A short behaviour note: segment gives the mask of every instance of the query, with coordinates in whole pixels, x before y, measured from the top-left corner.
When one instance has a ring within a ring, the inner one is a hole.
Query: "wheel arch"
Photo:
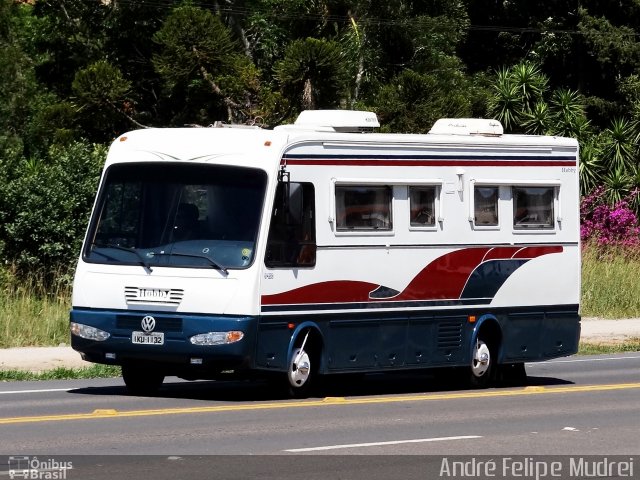
[[[318,361],[317,370],[318,373],[323,373],[325,366],[325,339],[322,331],[316,323],[312,321],[305,321],[296,326],[291,335],[288,347],[287,358],[287,365],[289,365],[292,360],[294,349],[301,344],[308,330],[309,336],[308,342],[311,341],[312,348],[310,353],[315,356]]]
[[[496,364],[501,363],[503,350],[503,339],[504,337],[501,326],[497,318],[491,314],[486,314],[481,316],[475,323],[472,333],[471,341],[469,345],[469,354],[471,358],[473,356],[474,346],[479,335],[482,334],[486,339],[492,351],[496,352]]]

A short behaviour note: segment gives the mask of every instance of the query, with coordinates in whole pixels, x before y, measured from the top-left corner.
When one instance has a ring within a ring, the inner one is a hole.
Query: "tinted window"
[[[513,187],[513,204],[514,228],[519,229],[533,228],[546,229],[550,229],[554,228],[554,215],[553,211],[554,197],[554,187]]]
[[[104,263],[140,263],[142,258],[149,265],[208,267],[214,262],[227,267],[247,267],[253,258],[266,185],[266,173],[254,169],[206,165],[156,163],[114,164],[108,171],[100,194],[95,216],[92,221],[90,239],[84,253],[86,260]]]
[[[391,201],[392,195],[391,188],[387,186],[336,186],[335,192],[336,196],[336,225],[338,231],[361,230],[391,230],[392,226],[391,209]]]
[[[315,227],[315,206],[314,189],[312,183],[280,183],[277,188],[272,213],[266,251],[265,266],[272,268],[313,267],[316,262]]]
[[[409,187],[410,209],[410,225],[416,227],[422,227],[435,226],[436,219],[435,216],[435,208],[436,186],[431,186],[423,187]]]
[[[495,186],[476,186],[474,192],[474,222],[476,226],[497,226],[499,221],[498,212],[499,187]]]

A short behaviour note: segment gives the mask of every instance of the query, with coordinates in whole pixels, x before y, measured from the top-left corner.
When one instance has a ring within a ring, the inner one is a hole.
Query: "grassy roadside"
[[[578,355],[615,354],[613,353],[636,352],[640,351],[640,338],[632,338],[622,343],[613,344],[603,343],[594,343],[580,342]]]
[[[62,286],[47,290],[36,277],[26,282],[21,282],[6,270],[0,270],[0,348],[6,348],[28,346],[56,346],[62,343],[69,343],[69,313],[71,302],[70,287]]]
[[[640,251],[620,250],[599,251],[594,248],[584,248],[582,258],[582,289],[581,310],[583,317],[593,317],[617,319],[640,317],[640,282],[638,282],[638,273],[640,269]]]
[[[81,368],[72,368],[58,367],[51,370],[40,372],[34,372],[18,370],[0,370],[0,382],[5,381],[28,381],[51,380],[85,379],[100,378],[108,378],[119,377],[121,374],[121,367],[95,364],[89,367]]]

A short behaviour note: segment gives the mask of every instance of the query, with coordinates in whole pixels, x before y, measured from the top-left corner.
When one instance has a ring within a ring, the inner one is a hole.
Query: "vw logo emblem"
[[[146,316],[142,319],[141,323],[141,327],[145,333],[150,333],[155,329],[156,323],[155,319],[151,316]]]

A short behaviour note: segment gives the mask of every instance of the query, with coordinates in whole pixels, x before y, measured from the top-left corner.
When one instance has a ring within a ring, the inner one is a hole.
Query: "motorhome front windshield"
[[[84,260],[91,263],[139,265],[150,271],[153,266],[213,268],[226,273],[228,268],[248,268],[253,260],[267,182],[266,173],[260,170],[240,167],[214,165],[174,163],[123,163],[113,165],[107,170],[83,255]]]

